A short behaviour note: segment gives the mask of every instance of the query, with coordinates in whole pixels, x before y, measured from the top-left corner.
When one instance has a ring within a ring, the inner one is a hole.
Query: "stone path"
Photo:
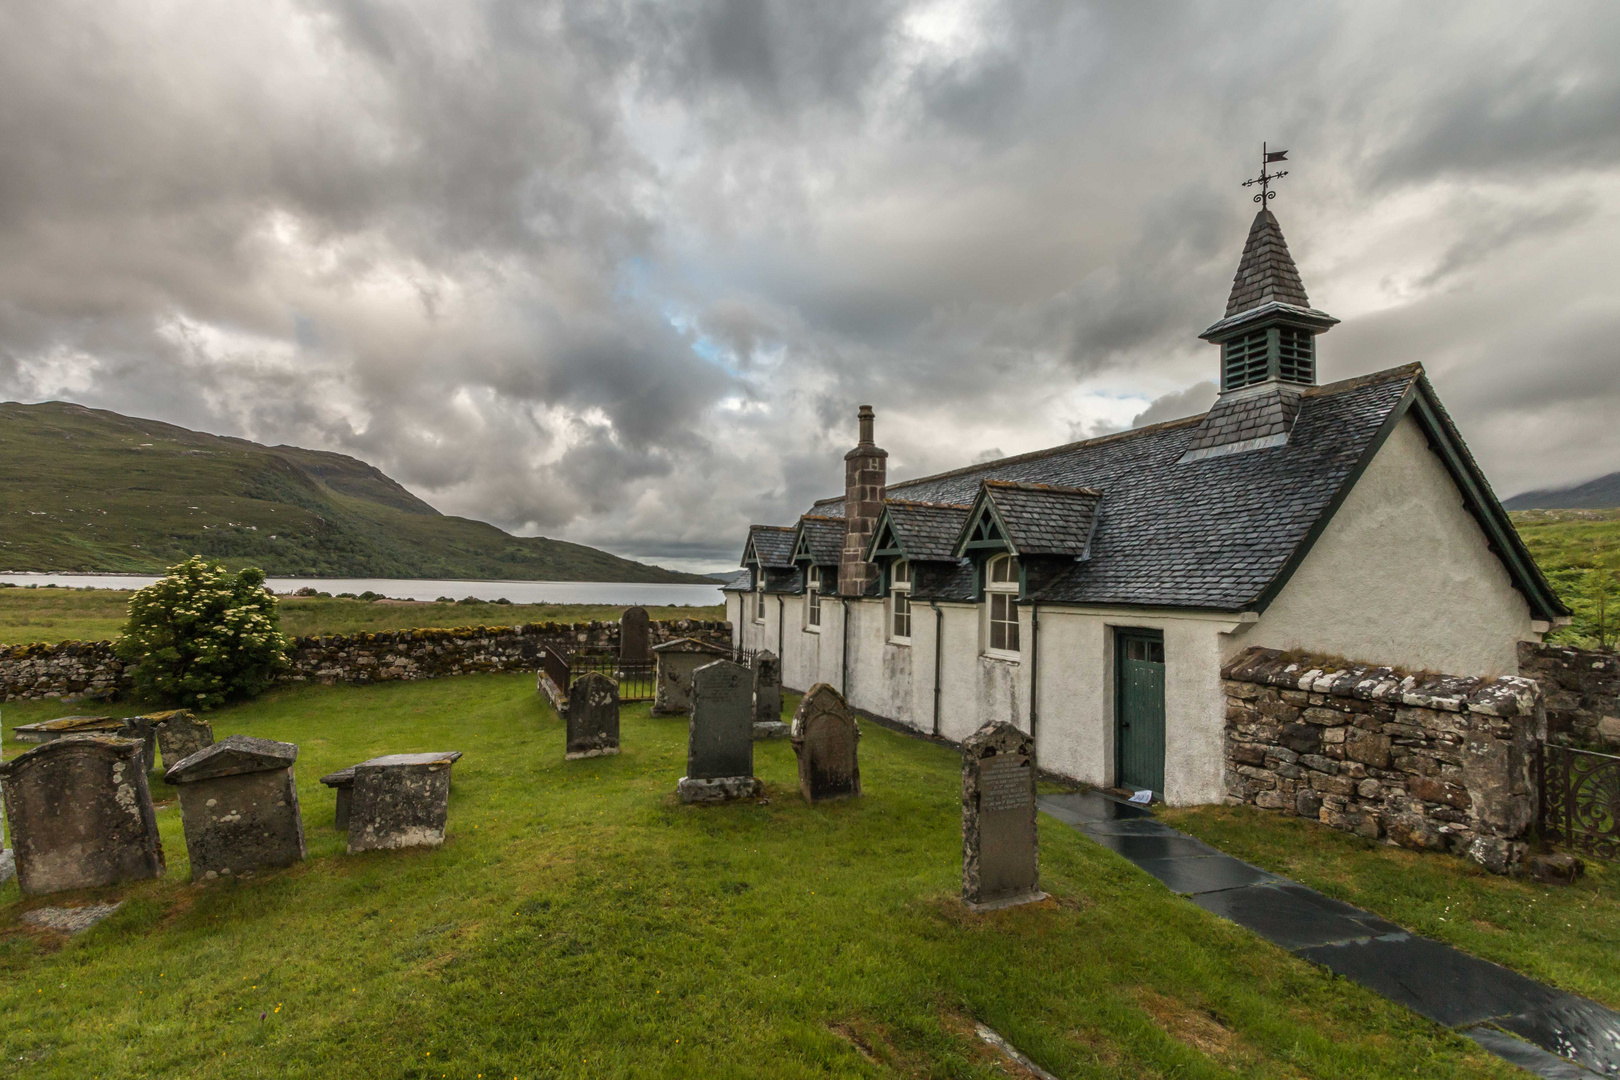
[[[1125,858],[1204,909],[1231,920],[1302,958],[1313,961],[1469,1038],[1491,1052],[1538,1075],[1559,1080],[1600,1076],[1620,1077],[1620,1014],[1579,996],[1560,991],[1440,943],[1410,933],[1393,923],[1229,856],[1154,819],[1148,811],[1091,791],[1038,797],[1039,808]]]

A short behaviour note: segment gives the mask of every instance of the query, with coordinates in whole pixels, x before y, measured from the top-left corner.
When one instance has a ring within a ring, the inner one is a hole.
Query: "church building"
[[[1035,735],[1041,767],[1092,784],[1151,790],[1172,804],[1220,802],[1225,786],[1223,664],[1254,645],[1461,676],[1517,674],[1516,643],[1535,640],[1569,615],[1531,558],[1418,363],[1318,386],[1316,339],[1338,321],[1311,305],[1274,214],[1263,204],[1250,229],[1224,316],[1201,334],[1219,353],[1220,394],[1208,413],[891,484],[869,406],[860,406],[858,444],[845,455],[846,490],[812,505],[795,524],[752,526],[741,561],[751,574],[726,592],[736,645],[780,655],[784,685],[802,691],[821,681],[838,688],[863,713],[960,742],[989,720],[1008,720]]]

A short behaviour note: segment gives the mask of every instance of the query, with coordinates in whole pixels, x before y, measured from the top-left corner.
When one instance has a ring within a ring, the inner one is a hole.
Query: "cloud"
[[[1500,490],[1545,486],[1619,467],[1613,290],[1620,242],[1619,9],[1594,1],[1544,10],[1491,1],[1460,10],[1359,3],[1048,4],[1037,0],[699,0],[513,4],[508,0],[271,0],[243,7],[125,0],[85,6],[17,0],[0,13],[0,397],[63,398],[228,434],[355,453],[446,511],[691,567],[730,566],[749,521],[790,521],[816,497],[839,492],[857,404],[872,403],[896,478],[963,465],[984,447],[1011,454],[1203,409],[1217,358],[1195,335],[1220,315],[1253,207],[1242,188],[1263,138],[1292,152],[1276,206],[1314,302],[1344,319],[1321,351],[1325,379],[1421,359]]]

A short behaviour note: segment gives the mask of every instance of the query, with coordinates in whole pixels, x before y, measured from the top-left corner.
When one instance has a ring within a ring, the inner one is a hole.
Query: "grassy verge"
[[[1601,860],[1587,859],[1587,876],[1572,887],[1544,886],[1528,880],[1498,877],[1458,857],[1418,853],[1342,833],[1312,822],[1272,814],[1249,807],[1212,806],[1165,812],[1166,821],[1241,859],[1299,881],[1343,901],[1362,906],[1413,931],[1443,941],[1546,982],[1620,1009],[1620,900],[1620,870]]]
[[[624,606],[573,604],[420,603],[370,602],[338,598],[284,597],[280,599],[283,631],[289,635],[338,634],[432,627],[607,620],[618,620]],[[130,592],[104,589],[0,588],[0,643],[56,642],[66,640],[104,640],[118,637],[124,622]],[[649,607],[652,619],[724,619],[724,608],[717,606]]]
[[[953,751],[867,725],[861,747],[864,799],[809,808],[797,797],[792,749],[783,741],[759,744],[756,763],[770,802],[689,809],[671,797],[684,763],[686,723],[627,707],[621,756],[565,764],[560,723],[536,700],[530,677],[513,674],[361,688],[292,687],[214,715],[217,730],[293,740],[310,857],[302,866],[244,882],[190,886],[177,810],[159,785],[168,877],[105,892],[128,902],[110,921],[64,944],[24,929],[19,910],[62,899],[20,901],[14,883],[0,894],[0,1076],[324,1077],[1006,1077],[971,1031],[982,1020],[1060,1077],[1510,1077],[1513,1071],[1460,1038],[1206,914],[1071,829],[1041,818],[1044,903],[976,917],[960,907],[959,761]],[[441,850],[345,855],[319,775],[378,752],[458,748],[447,843]],[[7,706],[6,726],[51,715],[49,705]]]

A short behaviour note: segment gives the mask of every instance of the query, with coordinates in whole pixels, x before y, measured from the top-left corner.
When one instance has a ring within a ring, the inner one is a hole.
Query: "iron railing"
[[[1581,848],[1600,857],[1611,858],[1620,856],[1620,757],[1544,742],[1539,751],[1540,809],[1540,829],[1543,839]]]
[[[656,661],[652,658],[642,661],[626,661],[611,653],[579,651],[565,643],[549,642],[542,646],[540,656],[542,674],[556,686],[565,700],[574,680],[588,672],[597,672],[614,679],[618,685],[620,702],[650,701],[654,699],[656,684]],[[731,658],[735,663],[751,668],[756,650],[733,649]]]

